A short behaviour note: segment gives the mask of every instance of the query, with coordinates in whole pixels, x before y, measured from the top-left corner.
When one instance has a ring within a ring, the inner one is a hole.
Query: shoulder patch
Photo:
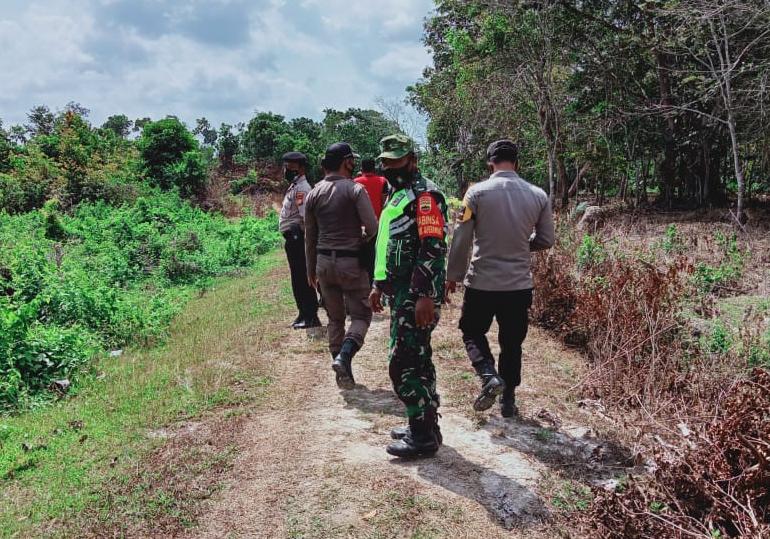
[[[432,197],[428,195],[422,195],[419,199],[419,212],[422,214],[426,214],[430,213],[433,208],[434,204],[435,204]]]
[[[419,196],[417,203],[417,218],[418,232],[420,239],[431,238],[444,239],[444,228],[445,224],[444,217],[441,210],[432,195],[428,193],[424,193]]]
[[[473,212],[470,207],[469,194],[470,193],[466,193],[466,195],[463,200],[462,205],[461,212],[459,218],[459,223],[465,223],[473,218]]]
[[[305,199],[305,194],[307,194],[303,191],[299,191],[299,189],[295,195],[295,204],[296,202],[297,206],[301,206],[304,203]]]

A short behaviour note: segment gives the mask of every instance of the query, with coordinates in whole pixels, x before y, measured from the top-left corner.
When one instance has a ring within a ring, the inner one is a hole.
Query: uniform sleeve
[[[546,197],[545,203],[535,227],[535,233],[534,237],[530,242],[530,251],[538,251],[550,248],[554,245],[555,239],[555,235],[554,224],[550,200]]]
[[[475,201],[470,191],[466,195],[463,203],[462,214],[454,231],[448,260],[447,279],[454,282],[464,282],[467,271],[470,257],[470,252],[473,242],[476,221],[475,216]]]
[[[356,205],[357,211],[365,232],[367,240],[370,240],[377,235],[378,227],[377,219],[370,199],[367,192],[363,186],[357,185],[356,192]]]
[[[318,231],[318,227],[314,209],[312,193],[304,200],[303,206],[305,209],[305,246],[307,274],[313,276],[316,272],[317,250]]]
[[[443,300],[446,271],[446,233],[445,229],[447,210],[445,202],[437,197],[430,193],[422,193],[416,201],[416,216],[420,244],[417,258],[411,279],[410,292],[415,294],[419,297],[429,297],[439,304]]]
[[[306,208],[306,199],[311,189],[309,185],[305,182],[300,183],[302,184],[298,184],[294,196],[294,200],[293,202],[296,206],[298,210],[301,217],[305,220]]]

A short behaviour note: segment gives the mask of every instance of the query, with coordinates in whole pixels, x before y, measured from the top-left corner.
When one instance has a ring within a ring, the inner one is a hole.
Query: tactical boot
[[[343,343],[341,350],[332,363],[332,367],[336,375],[336,382],[339,388],[349,390],[355,388],[355,383],[352,372],[352,360],[359,348],[358,344],[351,339],[346,339]]]
[[[406,426],[396,427],[391,430],[390,435],[392,439],[397,440],[401,440],[407,436],[411,436],[411,431],[409,425]],[[434,432],[439,446],[443,444],[443,437],[437,420],[434,425]],[[440,414],[435,414],[439,417],[440,417]]]
[[[498,375],[495,369],[493,361],[485,360],[473,365],[481,381],[482,389],[473,406],[474,410],[481,411],[489,409],[496,401],[496,397],[504,391],[505,385],[502,379]]]
[[[296,329],[296,326],[302,322],[303,318],[302,314],[299,314],[296,319],[292,322],[291,327],[295,329]]]
[[[409,423],[409,433],[401,439],[395,441],[387,446],[386,450],[388,454],[395,456],[404,458],[433,456],[439,448],[439,442],[436,434],[435,415],[435,411],[431,419],[427,410],[423,419],[410,418]]]
[[[514,388],[509,388],[507,386],[505,390],[500,397],[500,405],[501,413],[502,417],[509,418],[518,415],[518,410],[515,403],[515,392]]]

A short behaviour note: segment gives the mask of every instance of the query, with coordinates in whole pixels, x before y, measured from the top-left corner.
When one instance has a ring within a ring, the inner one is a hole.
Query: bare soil
[[[524,384],[517,394],[522,417],[510,420],[502,419],[497,408],[478,414],[471,407],[477,388],[457,330],[458,307],[448,306],[434,338],[434,355],[442,401],[440,421],[445,443],[434,458],[403,461],[385,454],[390,428],[404,423],[403,407],[393,394],[387,371],[388,318],[375,315],[366,345],[353,362],[357,388],[347,392],[336,387],[324,338],[285,328],[290,320],[272,320],[258,332],[242,332],[241,355],[248,354],[248,339],[255,340],[253,364],[263,370],[268,361],[272,384],[264,399],[236,410],[222,410],[191,424],[173,425],[149,435],[169,438],[145,465],[157,472],[151,484],[190,491],[190,503],[177,504],[177,518],[159,515],[140,528],[91,530],[94,535],[285,538],[318,537],[424,538],[429,537],[582,537],[570,520],[570,511],[585,509],[580,498],[591,493],[584,486],[605,483],[632,471],[634,453],[611,441],[613,425],[580,399],[576,389],[582,374],[582,359],[537,329],[532,329],[524,347]],[[259,333],[282,333],[273,350],[259,346]],[[277,280],[286,280],[283,267],[272,276]]]
[[[569,384],[577,382],[581,361],[539,331],[533,331],[525,347],[526,383],[518,394],[523,417],[515,420],[502,420],[496,408],[479,415],[470,408],[477,389],[456,329],[457,309],[450,306],[435,337],[435,358],[442,395],[441,424],[445,444],[434,458],[408,461],[397,460],[384,453],[391,428],[404,422],[402,406],[393,394],[387,374],[387,317],[375,316],[366,345],[355,359],[356,390],[342,391],[336,387],[324,339],[287,329],[280,349],[254,361],[271,361],[275,385],[270,398],[237,422],[238,430],[231,442],[239,452],[227,471],[222,492],[202,504],[194,527],[178,531],[188,537],[532,537],[573,536],[560,505],[552,503],[563,485],[597,483],[628,472],[632,453],[597,436],[612,426],[578,405],[578,395],[570,395]]]

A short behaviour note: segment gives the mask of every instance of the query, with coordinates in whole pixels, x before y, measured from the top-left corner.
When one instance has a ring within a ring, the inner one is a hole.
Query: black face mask
[[[289,182],[293,182],[297,177],[298,176],[298,172],[296,171],[287,169],[286,171],[285,169],[284,175],[285,179]]]
[[[414,179],[414,172],[409,169],[407,165],[397,169],[386,169],[382,172],[384,176],[391,185],[396,189],[400,189],[413,183]]]

